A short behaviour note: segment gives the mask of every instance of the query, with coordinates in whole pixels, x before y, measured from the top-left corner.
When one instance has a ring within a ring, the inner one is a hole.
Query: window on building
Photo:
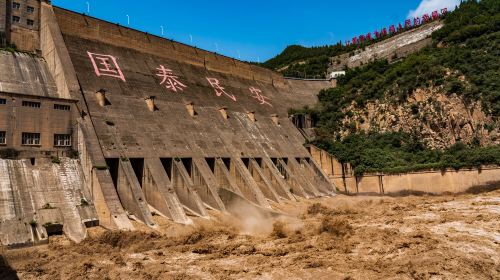
[[[7,101],[8,100],[0,98],[0,105],[5,105]]]
[[[39,108],[41,107],[41,103],[39,102],[26,101],[22,101],[22,106],[25,107]]]
[[[27,25],[30,26],[34,26],[34,20],[28,19],[27,21]]]
[[[0,131],[0,145],[5,145],[6,143],[6,132],[4,131]]]
[[[67,134],[54,134],[54,146],[57,147],[70,147],[71,145],[71,135]]]
[[[23,132],[22,135],[22,145],[27,145],[36,146],[40,145],[40,133],[27,133]]]
[[[19,10],[21,5],[19,5],[21,4],[17,2],[13,2],[12,6],[13,10]]]
[[[12,22],[15,23],[19,23],[20,21],[20,17],[18,16],[13,16],[12,18]]]
[[[68,105],[54,104],[54,108],[55,110],[59,110],[70,111],[71,109],[72,108]]]
[[[34,13],[35,8],[30,6],[27,6],[27,12],[30,13]]]

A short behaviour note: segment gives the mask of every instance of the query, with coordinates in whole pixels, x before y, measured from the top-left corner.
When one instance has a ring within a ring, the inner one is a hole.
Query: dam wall
[[[58,53],[59,61],[71,60],[72,69],[67,69],[62,75],[68,77],[75,76],[80,90],[68,90],[72,98],[80,100],[79,107],[86,115],[82,120],[82,134],[95,140],[85,140],[92,166],[101,166],[101,193],[109,196],[101,202],[103,217],[109,215],[110,203],[118,198],[124,210],[151,227],[155,226],[149,209],[156,209],[177,222],[190,223],[186,214],[207,217],[206,205],[222,211],[231,203],[220,196],[221,188],[234,194],[223,197],[239,197],[261,209],[270,209],[269,201],[295,198],[292,195],[311,197],[333,194],[334,189],[328,179],[310,160],[307,150],[303,147],[304,139],[288,117],[288,108],[316,104],[318,91],[330,85],[327,81],[288,81],[277,73],[232,59],[55,7],[53,11],[58,24],[50,28],[59,28],[64,44],[52,39],[58,46],[46,45]],[[308,183],[315,180],[319,185]]]
[[[38,54],[0,53],[0,59],[6,66],[0,70],[0,108],[4,108],[0,122],[0,157],[1,177],[0,238],[3,244],[11,246],[31,245],[47,242],[48,235],[64,233],[77,243],[86,237],[86,227],[100,225],[109,229],[134,230],[131,220],[139,221],[152,228],[157,228],[151,213],[159,213],[177,223],[190,224],[193,216],[210,219],[209,209],[231,213],[233,204],[242,203],[263,213],[271,213],[273,204],[288,200],[334,195],[335,189],[332,183],[312,159],[303,145],[305,140],[288,116],[288,109],[315,105],[318,91],[331,85],[328,81],[287,80],[275,72],[213,53],[55,7],[42,0],[39,9]]]
[[[314,161],[318,162],[321,168],[339,189],[342,193],[357,195],[395,195],[407,193],[443,194],[446,193],[463,193],[475,187],[482,187],[494,184],[500,183],[500,168],[494,166],[470,169],[454,170],[450,169],[437,171],[433,170],[400,174],[365,174],[361,176],[355,176],[350,165],[340,163],[331,155],[327,152],[311,145],[308,148]]]
[[[151,214],[154,210],[178,223],[191,224],[190,215],[209,218],[208,209],[231,212],[231,205],[242,202],[264,212],[272,210],[270,202],[279,203],[284,200],[296,200],[298,196],[308,198],[335,194],[335,189],[326,176],[311,159],[303,145],[304,139],[288,117],[288,109],[316,104],[318,91],[331,85],[326,81],[291,81],[272,71],[192,47],[58,8],[42,1],[40,8],[40,46],[43,59],[38,59],[37,66],[48,79],[29,79],[28,84],[41,81],[44,88],[18,89],[16,94],[37,95],[53,100],[66,100],[71,103],[71,148],[78,157],[78,179],[99,224],[107,228],[134,230],[130,219],[138,220],[151,227],[157,227]],[[15,64],[32,73],[33,61]],[[51,161],[47,154],[36,156],[35,160]],[[41,145],[38,149],[46,152],[52,147]],[[21,144],[19,149],[23,151],[29,148]],[[60,201],[73,201],[67,196]],[[17,243],[7,238],[6,244]]]
[[[135,30],[91,17],[79,14],[60,8],[54,8],[61,30],[65,34],[70,34],[80,38],[115,46],[126,46],[131,49],[144,53],[160,57],[165,57],[186,64],[204,67],[210,71],[225,73],[258,81],[273,83],[278,86],[284,86],[284,78],[279,74],[267,69],[251,65],[234,59],[165,39],[143,32]]]

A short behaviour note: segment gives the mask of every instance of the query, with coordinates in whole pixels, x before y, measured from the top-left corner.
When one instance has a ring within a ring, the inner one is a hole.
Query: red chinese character
[[[411,27],[411,20],[410,19],[406,19],[405,22],[405,28],[407,28]]]
[[[442,10],[441,8],[441,14],[443,15],[447,14],[448,11],[447,8],[443,8]]]
[[[380,36],[380,32],[379,31],[375,31],[374,34],[375,34],[375,38],[379,38]]]
[[[395,27],[396,26],[392,25],[389,27],[389,31],[391,35],[392,34],[395,33],[396,29],[395,31]]]
[[[386,36],[387,34],[387,29],[385,28],[383,28],[381,32],[382,37],[383,36]]]
[[[357,43],[357,39],[358,38],[354,37],[352,39],[352,44],[356,44]]]
[[[423,17],[423,22],[427,22],[430,21],[430,16],[428,14],[424,14]]]
[[[359,42],[364,42],[365,40],[365,36],[364,35],[360,35],[359,38]]]
[[[267,102],[268,97],[267,97],[263,95],[261,90],[253,87],[248,88],[253,95],[252,97],[256,99],[260,102],[261,105],[265,104],[270,106],[273,107],[269,102]]]
[[[434,11],[433,13],[432,11],[432,19],[435,20],[439,18],[439,15],[438,11]]]
[[[417,26],[421,24],[421,21],[419,17],[415,17],[414,20],[414,26]]]
[[[366,34],[366,38],[367,40],[371,40],[372,38],[372,36],[370,32]]]
[[[174,75],[172,70],[166,68],[162,65],[161,64],[159,68],[157,68],[158,73],[155,75],[164,79],[160,82],[160,85],[163,85],[165,82],[165,87],[175,92],[179,91],[183,91],[187,86],[180,82],[178,76]]]
[[[225,90],[220,84],[219,80],[215,78],[210,78],[206,77],[207,80],[214,89],[216,94],[216,96],[220,97],[223,94],[230,98],[231,99],[235,102],[236,102],[236,98],[234,95],[230,94],[228,94]]]
[[[117,63],[117,59],[113,56],[93,53],[87,51],[88,55],[89,56],[95,71],[95,74],[100,77],[101,76],[108,76],[118,78],[125,82],[125,78],[120,68]]]
[[[403,30],[403,27],[401,23],[399,23],[398,26],[398,32]]]

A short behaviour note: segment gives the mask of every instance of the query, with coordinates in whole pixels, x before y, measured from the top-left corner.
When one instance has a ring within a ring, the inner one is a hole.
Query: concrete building
[[[5,46],[8,44],[15,44],[18,50],[29,52],[34,52],[40,49],[39,42],[40,16],[40,6],[41,0],[0,0],[0,45]],[[43,2],[51,2],[49,1],[42,1]]]
[[[73,145],[73,133],[76,127],[74,120],[73,111],[75,101],[71,100],[28,95],[22,94],[0,92],[0,146],[4,148],[14,149],[23,153],[23,157],[37,157],[41,154],[45,156],[48,153],[55,156],[67,156],[72,151]]]
[[[330,79],[336,79],[341,76],[344,76],[346,73],[346,71],[334,71],[330,72],[330,76],[329,74]]]

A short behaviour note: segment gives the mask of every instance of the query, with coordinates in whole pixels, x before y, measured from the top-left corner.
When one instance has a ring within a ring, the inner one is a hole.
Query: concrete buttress
[[[287,183],[282,175],[269,157],[264,157],[262,160],[262,169],[264,173],[270,180],[272,185],[275,189],[275,191],[280,197],[294,201],[296,201],[295,196],[290,192],[291,188]]]
[[[306,171],[303,166],[302,166],[298,163],[297,159],[292,157],[293,158],[288,158],[288,165],[290,168],[290,170],[294,173],[295,177],[299,179],[300,183],[306,191],[313,195],[314,197],[318,197],[322,196],[322,195],[316,186],[309,179],[306,175]]]
[[[311,198],[312,196],[302,187],[301,182],[298,178],[287,165],[284,160],[279,158],[278,160],[277,158],[277,165],[279,169],[283,174],[287,183],[290,185],[292,193],[299,196],[306,198]]]
[[[244,197],[260,206],[267,208],[271,208],[270,204],[269,204],[264,195],[253,178],[252,174],[248,170],[241,158],[233,157],[231,160],[230,173],[236,180],[236,182]]]
[[[174,159],[172,164],[171,179],[173,186],[179,199],[186,209],[187,209],[193,214],[203,217],[207,218],[209,217],[207,212],[200,197],[197,192],[194,188],[194,184],[191,179],[188,172],[185,167],[182,161]]]
[[[191,219],[187,217],[171,182],[159,158],[145,158],[145,171],[143,179],[143,191],[147,202],[164,215],[168,217],[177,223],[186,224],[192,223]]]
[[[196,190],[201,199],[210,206],[218,210],[225,211],[225,207],[217,192],[218,187],[216,178],[210,168],[205,159],[196,157],[197,158],[193,158],[192,167],[193,168],[191,177],[193,181]]]
[[[249,168],[248,168],[257,185],[260,189],[267,199],[271,200],[277,203],[281,202],[280,201],[279,195],[276,193],[269,178],[265,175],[257,161],[254,159],[249,159]]]
[[[300,164],[306,169],[306,173],[309,178],[318,189],[321,192],[328,195],[334,195],[334,184],[329,180],[327,175],[318,167],[314,161],[309,161],[305,159],[301,159]]]
[[[120,159],[119,166],[117,184],[117,188],[118,194],[123,205],[130,213],[150,227],[156,227],[147,202],[141,188],[140,179],[142,183],[142,178],[138,179],[135,174],[134,170],[129,160]]]
[[[229,168],[224,162],[224,160],[220,158],[216,158],[218,159],[215,159],[215,170],[214,172],[219,188],[224,188],[241,196],[243,196],[242,192],[238,186],[234,177],[232,177],[228,168]]]

